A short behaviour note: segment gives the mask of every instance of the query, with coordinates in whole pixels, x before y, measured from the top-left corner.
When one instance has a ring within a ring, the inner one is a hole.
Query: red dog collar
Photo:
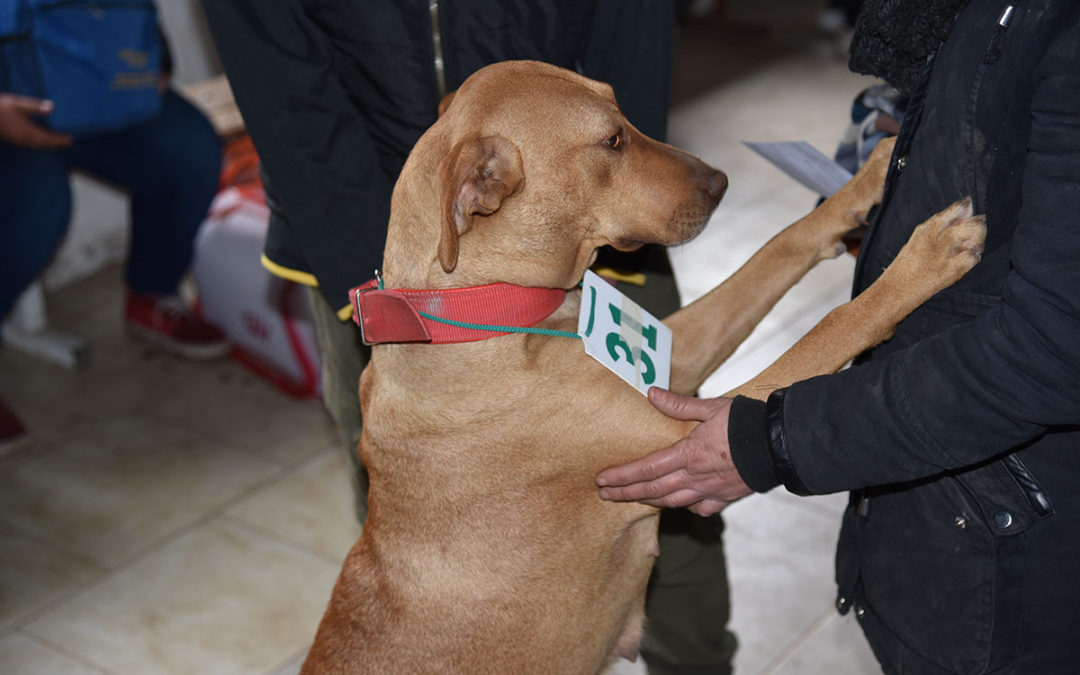
[[[527,287],[503,283],[472,287],[436,290],[394,289],[381,289],[377,278],[350,290],[353,309],[353,319],[360,327],[364,343],[369,345],[387,343],[424,343],[439,344],[477,341],[509,334],[507,327],[531,327],[554,312],[563,302],[567,291],[562,289]]]

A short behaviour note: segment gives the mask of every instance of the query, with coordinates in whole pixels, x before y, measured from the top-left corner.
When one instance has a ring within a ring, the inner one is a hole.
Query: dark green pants
[[[737,644],[735,637],[727,628],[730,611],[726,565],[722,537],[723,524],[719,516],[703,518],[683,509],[672,509],[661,513],[659,537],[660,554],[651,577],[646,599],[646,628],[641,650],[650,675],[698,674],[725,675],[732,673],[731,663]]]
[[[324,405],[334,421],[349,462],[357,519],[362,524],[367,516],[368,475],[360,460],[357,450],[362,428],[361,410],[358,391],[360,374],[370,358],[370,348],[362,344],[358,326],[351,321],[341,321],[321,292],[316,289],[309,289],[312,311],[321,357],[321,378]]]

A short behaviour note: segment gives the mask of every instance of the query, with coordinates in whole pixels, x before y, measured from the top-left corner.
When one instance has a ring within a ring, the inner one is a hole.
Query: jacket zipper
[[[1014,12],[1014,5],[1010,4],[1003,11],[998,20],[997,25],[984,59],[984,63],[989,64],[995,64],[1000,58],[1004,47],[1006,36],[1006,32],[1011,22]]]
[[[431,19],[432,31],[432,40],[434,52],[434,69],[440,101],[446,94],[446,88],[441,36],[441,32],[439,24],[439,17],[438,0],[429,0],[429,11]]]

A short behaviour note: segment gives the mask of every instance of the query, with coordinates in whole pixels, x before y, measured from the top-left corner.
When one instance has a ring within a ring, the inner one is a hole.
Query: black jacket
[[[204,2],[204,9],[234,93],[261,160],[273,214],[264,252],[272,272],[320,287],[334,307],[348,308],[347,290],[370,279],[381,264],[392,187],[410,149],[435,118],[441,95],[457,88],[470,73],[495,61],[531,58],[570,68],[611,84],[627,117],[646,134],[663,139],[667,117],[673,8],[669,1],[643,0],[230,0]]]
[[[954,286],[938,294],[901,324],[893,338],[844,372],[799,383],[772,396],[764,410],[740,398],[733,410],[729,436],[740,472],[758,490],[780,481],[800,494],[853,490],[837,553],[838,606],[843,613],[852,607],[886,672],[921,673],[1080,673],[1080,424],[1080,3],[1069,0],[970,0],[937,54],[924,91],[913,99],[901,128],[883,203],[864,243],[856,268],[855,293],[867,288],[891,261],[916,225],[957,199],[972,195],[976,211],[987,214],[988,234],[984,259]],[[999,23],[1007,5],[1015,5],[1006,26]]]

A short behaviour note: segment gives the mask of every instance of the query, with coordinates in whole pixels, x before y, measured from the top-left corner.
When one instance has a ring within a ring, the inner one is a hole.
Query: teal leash
[[[472,323],[442,318],[417,310],[418,315],[430,320],[457,327],[491,332],[510,333],[529,333],[549,336],[582,339],[580,335],[571,332],[540,328],[490,325]]]

